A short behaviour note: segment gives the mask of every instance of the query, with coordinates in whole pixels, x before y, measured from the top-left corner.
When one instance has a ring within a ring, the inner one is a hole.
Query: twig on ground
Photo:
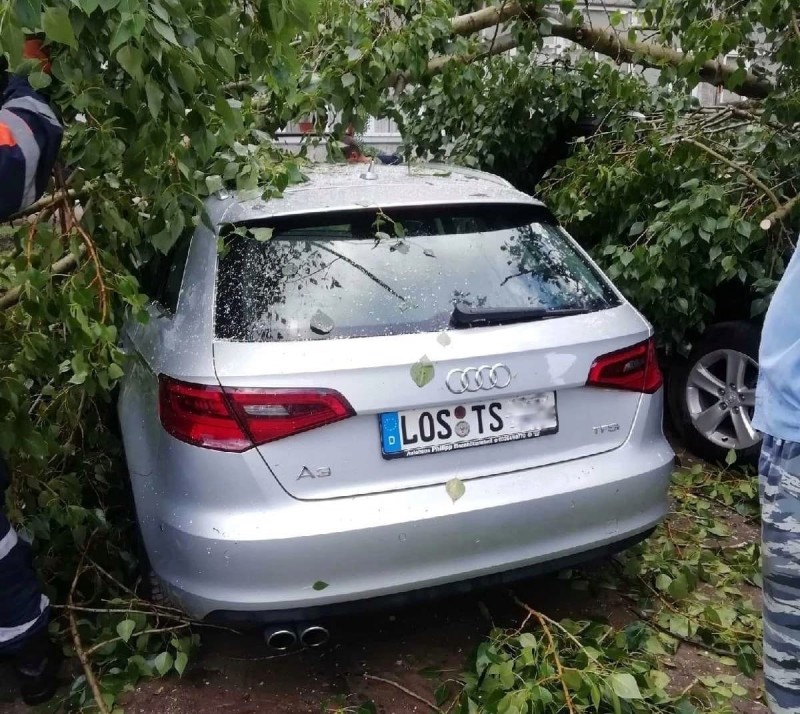
[[[102,695],[98,683],[91,666],[89,655],[83,648],[74,610],[70,609],[68,613],[70,630],[74,646],[88,683],[100,714],[110,714]],[[88,540],[82,554],[72,582],[68,597],[67,604],[71,608],[73,604],[75,592],[80,575],[85,571],[84,562],[94,534]]]
[[[143,609],[136,609],[124,607],[110,608],[104,608],[88,607],[66,604],[64,605],[51,605],[52,608],[57,609],[71,610],[79,612],[106,614],[142,614],[151,616],[156,615],[161,617],[186,620],[186,618],[168,613],[164,613],[151,609],[147,610]]]
[[[702,626],[711,627],[715,623],[710,623],[705,618],[701,619],[690,615],[678,609],[671,603],[657,590],[652,586],[639,574],[638,578],[645,587],[669,610],[676,615],[681,616]],[[752,633],[745,632],[734,628],[726,628],[727,631],[736,636],[747,638],[752,636]]]
[[[550,629],[547,623],[548,619],[541,613],[535,610],[526,604],[525,608],[529,616],[536,618],[544,632],[548,641],[549,647],[552,652],[558,676],[565,698],[565,703],[570,714],[575,714],[575,709],[569,691],[569,689],[564,679],[564,673],[559,654]]]
[[[134,601],[141,603],[152,609],[156,609],[162,611],[171,611],[185,617],[185,613],[178,608],[165,605],[157,604],[151,602],[143,599],[130,588],[122,583],[105,569],[94,561],[90,560],[93,567],[99,573],[105,577],[123,591],[130,595]]]
[[[166,633],[176,631],[190,627],[190,623],[184,623],[178,625],[161,628],[153,628],[138,632],[132,633],[131,637],[135,636]],[[117,637],[98,643],[92,646],[86,651],[86,655],[90,656],[95,652],[110,644],[122,641],[127,641],[120,637]]]
[[[732,651],[713,645],[707,644],[699,640],[677,634],[659,623],[645,613],[634,607],[628,607],[629,611],[645,623],[654,628],[678,641],[696,648],[712,652],[720,656],[731,657],[736,656]]]
[[[432,702],[400,684],[392,680],[377,676],[364,673],[363,678],[376,681],[392,686],[418,701],[428,706],[431,710],[440,714],[445,714],[442,710]]]
[[[518,598],[512,592],[512,598],[516,604],[532,614],[541,616],[548,624],[557,628],[568,639],[589,657],[595,663],[600,664],[599,660],[587,650],[581,642],[560,623],[535,610]]]

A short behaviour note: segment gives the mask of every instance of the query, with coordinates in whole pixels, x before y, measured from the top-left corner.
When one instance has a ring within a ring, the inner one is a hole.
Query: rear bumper
[[[324,501],[297,501],[278,488],[271,491],[267,507],[233,511],[222,503],[214,509],[199,509],[183,499],[161,499],[157,513],[140,524],[153,569],[172,598],[194,617],[236,612],[240,618],[263,622],[295,613],[440,586],[552,563],[600,549],[613,550],[615,545],[644,533],[663,520],[668,508],[667,492],[674,454],[660,432],[661,398],[644,396],[637,421],[626,444],[613,451],[564,463],[467,481],[465,494],[454,504],[443,485]]]
[[[215,610],[206,617],[209,622],[237,627],[249,627],[272,624],[304,623],[396,609],[415,604],[433,601],[449,596],[461,595],[483,589],[511,584],[524,579],[575,567],[579,565],[613,555],[634,546],[650,536],[654,529],[650,529],[600,547],[578,552],[555,560],[546,560],[525,567],[395,594],[312,607],[284,610],[249,611],[233,610]]]

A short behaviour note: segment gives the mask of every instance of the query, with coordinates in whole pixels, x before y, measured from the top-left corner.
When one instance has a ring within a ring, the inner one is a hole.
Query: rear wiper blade
[[[590,313],[591,309],[584,308],[565,308],[557,309],[535,308],[477,308],[456,304],[451,317],[451,326],[456,327],[463,327],[486,326],[543,320]]]

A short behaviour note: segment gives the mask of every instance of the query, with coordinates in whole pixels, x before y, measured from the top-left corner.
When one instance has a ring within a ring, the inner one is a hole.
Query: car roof
[[[424,163],[398,166],[358,164],[313,164],[301,167],[308,181],[288,187],[281,197],[264,200],[251,192],[223,194],[207,204],[210,216],[214,224],[257,220],[288,215],[351,209],[474,203],[512,203],[542,206],[541,202],[519,191],[502,178],[485,172],[447,164]],[[362,177],[368,172],[376,177],[372,180]]]

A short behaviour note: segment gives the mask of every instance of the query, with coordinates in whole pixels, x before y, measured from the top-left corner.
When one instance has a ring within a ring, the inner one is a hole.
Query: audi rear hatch
[[[265,461],[265,477],[271,473],[291,495],[303,499],[323,499],[479,478],[583,457],[619,447],[630,432],[643,391],[655,391],[660,383],[646,322],[614,292],[605,279],[543,209],[535,206],[469,204],[386,210],[362,210],[279,218],[230,227],[218,264],[214,356],[225,407],[233,419],[233,441],[226,445],[226,432],[211,437],[210,448],[257,448]]]

